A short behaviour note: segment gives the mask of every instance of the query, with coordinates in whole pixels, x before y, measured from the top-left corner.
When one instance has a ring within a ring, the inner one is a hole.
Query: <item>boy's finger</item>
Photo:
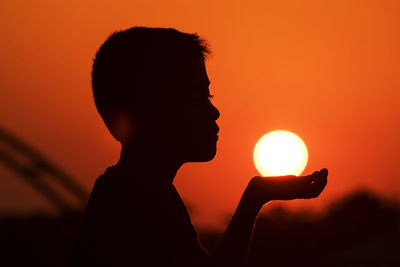
[[[323,176],[327,177],[328,175],[328,170],[325,168],[324,168],[320,170],[320,174]]]

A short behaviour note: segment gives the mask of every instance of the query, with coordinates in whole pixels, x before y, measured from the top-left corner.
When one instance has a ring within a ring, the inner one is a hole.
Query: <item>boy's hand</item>
[[[295,176],[291,175],[287,176],[269,177],[265,177],[257,176],[251,179],[245,191],[245,198],[254,205],[260,207],[269,201],[274,200],[308,199],[318,197],[323,190],[327,182],[328,170],[324,168],[319,171],[315,171],[312,175],[304,176]]]

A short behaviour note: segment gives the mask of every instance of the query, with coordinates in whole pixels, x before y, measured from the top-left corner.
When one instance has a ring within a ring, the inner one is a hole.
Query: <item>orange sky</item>
[[[207,64],[215,104],[222,114],[218,122],[221,129],[217,157],[210,163],[186,164],[179,173],[175,183],[183,197],[195,207],[194,220],[196,224],[221,224],[221,215],[233,211],[249,179],[257,173],[252,161],[252,150],[257,141],[263,134],[276,129],[290,130],[302,137],[309,149],[309,162],[305,174],[326,166],[330,171],[328,187],[319,199],[310,201],[294,201],[288,205],[294,208],[320,207],[340,196],[360,187],[369,188],[389,196],[400,195],[400,176],[398,172],[400,148],[400,108],[397,102],[400,98],[399,52],[400,42],[400,2],[396,0],[338,0],[316,1],[307,0],[243,1],[76,1],[26,1],[4,0],[0,2],[0,124],[28,142],[49,157],[75,177],[89,190],[97,176],[118,160],[119,146],[108,133],[96,111],[91,96],[90,77],[91,61],[98,47],[111,32],[133,26],[150,26],[171,27],[190,33],[196,32],[209,41],[214,55]],[[48,209],[43,199],[0,164],[0,212]]]

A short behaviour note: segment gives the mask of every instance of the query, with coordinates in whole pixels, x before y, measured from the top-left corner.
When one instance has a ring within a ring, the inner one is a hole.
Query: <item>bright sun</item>
[[[264,176],[298,175],[300,175],[306,166],[308,159],[308,153],[305,144],[300,137],[288,131],[279,130],[270,132],[262,137],[257,143],[255,147],[253,157],[255,165],[258,171]]]

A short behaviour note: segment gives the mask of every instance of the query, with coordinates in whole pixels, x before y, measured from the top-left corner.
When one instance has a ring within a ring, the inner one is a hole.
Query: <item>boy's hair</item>
[[[97,51],[93,64],[92,75],[92,86],[94,99],[97,109],[111,133],[115,136],[113,132],[113,125],[115,118],[115,112],[129,108],[129,112],[135,117],[145,109],[151,109],[151,98],[156,98],[160,93],[166,101],[165,97],[174,98],[174,92],[168,92],[173,88],[174,83],[178,84],[180,78],[179,69],[185,68],[185,62],[199,59],[204,61],[210,53],[207,43],[196,34],[183,33],[171,28],[158,28],[134,27],[129,29],[112,33]]]

